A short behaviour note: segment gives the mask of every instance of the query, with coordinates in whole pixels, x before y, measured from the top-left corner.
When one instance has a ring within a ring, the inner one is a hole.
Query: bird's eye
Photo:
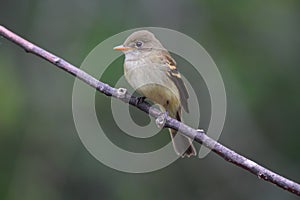
[[[136,47],[141,47],[143,43],[141,41],[137,41],[136,43]]]

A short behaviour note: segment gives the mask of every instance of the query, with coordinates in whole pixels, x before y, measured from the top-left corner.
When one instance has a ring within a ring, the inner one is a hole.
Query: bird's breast
[[[180,99],[179,92],[176,86],[169,78],[164,70],[165,69],[161,66],[153,64],[148,64],[142,59],[135,61],[126,61],[124,65],[124,71],[125,77],[131,86],[138,92],[144,96],[148,98],[154,102],[159,104],[166,108],[167,104],[177,105],[176,107],[180,105]]]

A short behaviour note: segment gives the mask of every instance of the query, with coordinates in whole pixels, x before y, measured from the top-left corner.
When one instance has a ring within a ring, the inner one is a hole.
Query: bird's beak
[[[125,51],[130,50],[133,48],[122,46],[124,45],[120,45],[115,47],[112,49],[119,51]]]

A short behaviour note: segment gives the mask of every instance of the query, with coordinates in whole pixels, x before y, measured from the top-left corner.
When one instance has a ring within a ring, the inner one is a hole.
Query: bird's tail
[[[195,147],[193,146],[192,141],[191,139],[181,134],[177,134],[177,131],[172,129],[169,129],[172,140],[173,145],[175,152],[183,157],[187,156],[188,157],[196,155]],[[176,115],[176,119],[179,121],[181,121],[180,110]]]

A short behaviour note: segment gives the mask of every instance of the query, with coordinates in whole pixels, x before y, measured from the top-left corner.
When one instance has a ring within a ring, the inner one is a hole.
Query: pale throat
[[[124,52],[125,56],[125,61],[133,61],[144,60],[144,58],[148,57],[151,53],[151,51],[143,51],[133,50],[129,50],[131,51],[126,51]]]

